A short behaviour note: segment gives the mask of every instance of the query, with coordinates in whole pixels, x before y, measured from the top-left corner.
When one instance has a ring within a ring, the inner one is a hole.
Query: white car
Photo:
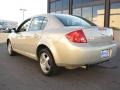
[[[106,61],[115,56],[117,50],[117,46],[114,40],[113,33],[112,29],[103,27],[104,28],[97,27],[96,25],[89,21],[81,17],[71,16],[72,15],[56,14],[45,14],[47,15],[42,15],[33,17],[26,20],[13,32],[9,35],[7,41],[8,51],[10,55],[14,55],[15,52],[19,53],[34,59],[35,60],[40,61],[40,67],[42,72],[46,75],[51,75],[58,70],[58,67],[64,67],[72,69],[75,68],[92,64],[94,64]]]

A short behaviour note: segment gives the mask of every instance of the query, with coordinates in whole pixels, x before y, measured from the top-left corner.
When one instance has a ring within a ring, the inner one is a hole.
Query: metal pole
[[[105,12],[104,21],[104,25],[105,27],[109,27],[110,14],[110,0],[105,0]]]
[[[24,19],[24,15],[25,11],[28,11],[25,9],[20,9],[21,12],[22,10],[23,16],[23,21]]]

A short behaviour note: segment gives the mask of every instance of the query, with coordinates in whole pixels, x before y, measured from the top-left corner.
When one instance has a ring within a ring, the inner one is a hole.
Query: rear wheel
[[[58,68],[55,63],[54,60],[54,59],[51,53],[48,49],[42,49],[41,51],[40,49],[39,56],[40,66],[41,70],[44,75],[49,76],[55,74],[57,71],[58,73]]]
[[[15,55],[15,52],[14,52],[10,41],[9,40],[7,47],[9,55],[11,56]]]

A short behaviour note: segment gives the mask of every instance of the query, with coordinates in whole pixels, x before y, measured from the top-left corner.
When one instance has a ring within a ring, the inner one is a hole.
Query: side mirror
[[[14,29],[9,29],[9,33],[11,33],[15,32],[16,33],[17,32],[16,28],[12,28]]]
[[[12,29],[16,32],[18,30],[15,28]]]

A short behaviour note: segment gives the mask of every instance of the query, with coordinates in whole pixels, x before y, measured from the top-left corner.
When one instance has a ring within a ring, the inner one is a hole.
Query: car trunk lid
[[[67,34],[74,31],[82,30],[84,34],[86,39],[87,39],[87,43],[95,45],[99,44],[97,45],[99,45],[103,44],[102,45],[106,43],[107,44],[112,42],[114,38],[113,37],[113,33],[112,29],[103,27],[99,27],[93,26],[91,27],[66,27],[67,31],[66,29],[66,34]]]
[[[90,43],[102,43],[111,42],[113,39],[113,33],[112,29],[106,28],[94,27],[90,27],[92,28],[85,28],[81,29],[83,30],[89,44]]]

